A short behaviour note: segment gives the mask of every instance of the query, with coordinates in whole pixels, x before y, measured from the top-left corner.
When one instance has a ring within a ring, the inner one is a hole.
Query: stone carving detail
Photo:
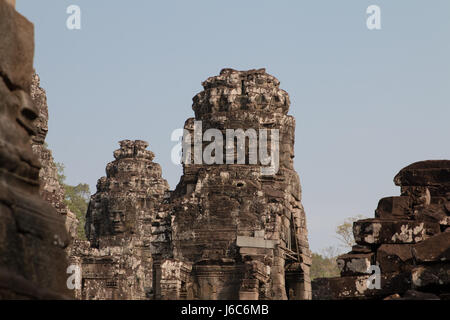
[[[168,185],[161,177],[161,167],[152,162],[154,155],[146,149],[147,143],[140,141],[120,141],[121,148],[113,153],[116,160],[106,166],[107,176],[99,179],[96,194],[92,196],[86,219],[86,233],[90,242],[79,242],[72,260],[82,268],[83,286],[77,296],[86,299],[275,299],[311,299],[309,272],[311,258],[307,239],[306,220],[302,204],[299,177],[293,168],[295,120],[287,115],[289,104],[288,94],[279,88],[278,80],[261,69],[242,72],[224,68],[219,76],[210,78],[202,84],[205,90],[194,97],[193,108],[197,117],[186,120],[185,129],[193,133],[196,120],[202,120],[204,129],[215,128],[225,133],[227,129],[279,129],[279,171],[275,174],[262,173],[263,163],[227,164],[184,164],[182,177],[175,191],[169,192]],[[251,150],[246,147],[245,155],[248,160]]]
[[[401,196],[385,198],[381,199],[375,212],[375,218],[356,221],[352,230],[357,244],[350,253],[338,257],[337,261],[341,271],[341,278],[318,279],[313,281],[313,295],[315,299],[380,299],[384,298],[395,299],[450,299],[450,293],[450,178],[450,160],[429,160],[415,163],[401,170],[394,178],[395,184],[401,187]],[[372,265],[379,266],[381,273],[381,285],[379,289],[368,288],[366,281],[372,273],[367,270]]]
[[[40,87],[40,77],[35,73],[32,78],[31,87],[31,96],[34,105],[38,112],[38,116],[34,121],[36,132],[32,139],[32,147],[41,164],[41,169],[39,173],[40,187],[40,193],[43,198],[50,203],[65,220],[66,224],[66,228],[73,239],[78,236],[77,232],[79,222],[75,214],[68,209],[64,201],[65,197],[65,192],[64,187],[60,185],[58,178],[58,172],[51,151],[45,146],[45,140],[48,130],[48,108],[45,90]]]
[[[33,103],[30,93],[31,82],[33,73],[34,29],[33,24],[16,12],[13,6],[3,0],[0,0],[0,299],[52,299],[70,297],[66,284],[67,276],[66,272],[67,264],[65,249],[70,242],[64,226],[64,221],[46,201],[42,200],[39,194],[39,176],[40,164],[31,147],[31,137],[36,134],[34,122],[39,112]]]
[[[81,266],[83,287],[77,293],[77,297],[83,299],[145,299],[150,297],[152,285],[152,259],[150,249],[150,245],[152,230],[152,222],[169,187],[166,181],[162,178],[160,165],[153,162],[154,155],[151,151],[147,150],[148,142],[125,140],[120,142],[120,149],[114,152],[115,160],[107,165],[106,170],[107,176],[99,179],[97,185],[97,192],[91,197],[86,218],[86,235],[89,241],[77,241],[71,259],[73,263]]]
[[[185,129],[194,135],[194,121],[202,121],[203,132],[209,128],[219,129],[225,137],[227,129],[279,129],[279,171],[269,176],[261,173],[262,163],[249,164],[251,148],[245,147],[246,164],[200,164],[184,163],[183,175],[167,206],[154,223],[152,246],[157,277],[154,278],[154,299],[179,299],[183,297],[201,299],[309,299],[311,295],[309,273],[311,260],[307,237],[305,213],[301,201],[301,189],[298,175],[293,168],[295,119],[287,114],[290,102],[288,94],[279,87],[279,81],[263,70],[238,71],[224,68],[219,75],[208,79],[203,83],[204,91],[195,96],[193,106],[196,117],[186,120]],[[165,277],[165,265],[177,271],[170,273],[179,275],[176,279]]]

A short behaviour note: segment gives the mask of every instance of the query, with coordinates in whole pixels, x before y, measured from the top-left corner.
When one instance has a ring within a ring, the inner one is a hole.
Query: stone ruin
[[[38,116],[34,121],[34,125],[36,129],[36,133],[32,138],[32,148],[42,166],[39,173],[40,187],[40,194],[42,198],[51,204],[64,219],[66,224],[66,228],[70,236],[74,239],[78,237],[78,226],[79,222],[75,214],[69,210],[65,202],[65,191],[63,186],[59,183],[58,176],[58,171],[53,158],[52,153],[47,147],[45,143],[45,139],[48,131],[48,109],[46,93],[44,89],[40,87],[40,77],[35,73],[32,78],[30,94],[34,105],[38,112]]]
[[[305,214],[301,201],[301,191],[299,177],[293,168],[295,119],[287,114],[290,103],[288,94],[279,87],[279,81],[263,70],[238,71],[224,68],[218,76],[212,77],[203,82],[204,90],[192,98],[195,117],[187,120],[184,129],[195,136],[195,121],[202,121],[202,133],[209,128],[218,129],[225,137],[227,129],[279,129],[279,170],[274,174],[263,174],[262,163],[250,164],[249,159],[255,150],[245,145],[245,164],[236,164],[239,150],[234,140],[223,149],[231,148],[233,164],[216,164],[208,165],[189,162],[183,164],[183,175],[175,191],[171,194],[169,210],[160,221],[155,221],[154,238],[154,293],[156,299],[308,299],[311,295],[309,272],[311,257],[308,244]],[[195,146],[188,158],[195,160]],[[161,235],[169,234],[165,230],[170,230],[170,239],[164,239]]]
[[[69,243],[69,238],[65,229],[64,221],[54,208],[39,196],[39,171],[41,166],[32,149],[31,138],[36,135],[35,121],[39,113],[33,102],[31,95],[31,84],[33,73],[34,25],[16,11],[11,1],[0,0],[0,299],[56,299],[70,297],[71,293],[66,288],[66,274],[67,262],[65,249]]]
[[[106,170],[107,176],[99,179],[97,185],[97,192],[91,198],[86,217],[85,231],[89,241],[77,241],[71,257],[72,263],[80,266],[82,273],[82,288],[76,292],[77,297],[83,299],[147,299],[151,293],[152,283],[152,258],[150,248],[150,243],[152,235],[152,223],[155,219],[160,206],[169,187],[167,182],[162,178],[160,165],[152,161],[155,155],[147,149],[148,143],[140,140],[133,141],[125,140],[120,142],[120,149],[114,152],[115,160],[107,165]]]
[[[13,1],[0,0],[0,299],[56,299],[73,297],[66,285],[68,260],[81,269],[81,287],[74,292],[77,299],[310,299],[312,294],[314,299],[450,299],[450,160],[426,161],[415,163],[401,170],[393,180],[401,189],[401,196],[380,199],[374,218],[355,221],[353,229],[356,244],[351,251],[337,259],[342,277],[314,280],[312,293],[309,275],[311,261],[299,177],[293,168],[295,120],[288,113],[289,95],[279,88],[279,81],[266,73],[264,69],[245,71],[227,69],[203,82],[204,90],[193,98],[195,117],[187,120],[184,127],[186,136],[196,136],[196,122],[202,121],[201,134],[212,127],[225,136],[230,129],[270,130],[269,143],[279,141],[279,168],[268,175],[267,164],[260,158],[256,163],[249,160],[258,152],[247,145],[241,150],[234,138],[224,146],[222,152],[232,151],[232,163],[206,164],[199,162],[193,141],[185,141],[183,175],[174,191],[170,191],[146,142],[125,140],[120,142],[120,149],[114,152],[115,160],[107,165],[105,177],[98,180],[97,193],[91,197],[85,226],[88,242],[76,238],[77,220],[64,203],[64,189],[59,183],[52,155],[44,143],[47,131],[48,111],[45,94],[33,69],[34,36],[33,25],[14,10]],[[381,271],[379,288],[370,288],[373,266]],[[279,130],[279,137],[273,136],[273,129]],[[210,144],[203,142],[202,150]],[[244,162],[238,162],[243,153]]]
[[[401,170],[394,178],[395,184],[401,187],[401,196],[389,197],[381,199],[375,212],[375,218],[356,221],[352,227],[356,243],[351,252],[336,258],[342,277],[317,279],[313,281],[313,295],[315,299],[450,299],[450,160],[432,160],[415,163]],[[378,266],[381,272],[379,288],[376,288],[376,280],[370,277],[373,273],[369,266]]]
[[[114,153],[116,160],[107,166],[107,177],[99,180],[96,194],[92,196],[87,215],[86,232],[90,242],[80,243],[73,259],[82,268],[82,287],[78,296],[86,299],[311,299],[311,290],[309,276],[311,257],[308,244],[305,214],[301,201],[301,191],[299,177],[293,168],[295,119],[287,114],[290,104],[288,94],[279,88],[279,81],[266,73],[264,69],[242,72],[224,68],[219,76],[210,78],[203,83],[204,90],[195,97],[193,107],[196,117],[186,120],[185,132],[195,134],[195,121],[203,121],[203,130],[215,128],[226,134],[226,129],[279,129],[279,171],[272,174],[264,174],[262,162],[249,164],[250,155],[256,151],[247,146],[244,151],[245,163],[221,164],[184,163],[182,177],[175,191],[170,192],[166,181],[162,179],[160,166],[152,162],[153,154],[146,150],[147,142],[122,140],[120,149]],[[234,142],[224,148],[232,148],[233,162],[239,152]]]

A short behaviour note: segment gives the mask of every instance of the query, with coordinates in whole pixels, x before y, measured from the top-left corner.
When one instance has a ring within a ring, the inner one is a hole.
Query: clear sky
[[[142,139],[148,141],[172,188],[176,187],[182,168],[171,163],[170,156],[174,143],[169,139],[173,129],[182,128],[186,119],[193,116],[192,97],[202,90],[201,82],[226,67],[243,70],[264,67],[281,81],[281,87],[291,95],[290,113],[297,119],[295,167],[300,176],[303,189],[303,202],[307,215],[311,248],[316,251],[338,243],[334,237],[335,227],[346,218],[360,214],[371,217],[380,197],[400,194],[392,179],[402,167],[419,160],[450,158],[450,0],[421,1],[409,0],[321,0],[297,1],[227,0],[154,1],[78,0],[17,0],[17,9],[35,24],[36,40],[35,65],[48,96],[50,116],[48,142],[56,161],[65,163],[68,183],[88,182],[95,193],[96,180],[105,174],[105,165],[113,159],[112,153],[121,139]],[[368,30],[366,26],[366,8],[374,4],[381,8],[381,30]],[[67,7],[75,3],[81,7],[81,30],[66,29]]]

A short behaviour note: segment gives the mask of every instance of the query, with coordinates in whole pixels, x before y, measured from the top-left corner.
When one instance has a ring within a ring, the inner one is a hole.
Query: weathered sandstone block
[[[363,299],[380,299],[396,293],[404,293],[411,287],[411,283],[409,274],[403,273],[390,273],[388,274],[382,274],[380,278],[380,289],[374,288],[369,288],[368,284],[371,283],[369,279],[369,275],[339,277],[335,278],[323,278],[313,281],[313,299],[318,300],[324,299],[325,300]]]
[[[413,246],[412,249],[412,253],[414,257],[417,262],[446,262],[450,261],[450,235],[449,231],[444,233],[441,233]]]
[[[440,233],[439,225],[436,223],[413,221],[414,220],[393,220],[371,219],[364,220],[355,221],[353,229],[355,240],[358,244],[370,244],[393,243],[416,243],[424,240],[435,234]]]
[[[412,213],[412,203],[410,197],[387,197],[380,200],[377,208],[375,212],[375,218],[388,219],[392,218],[407,219]]]
[[[396,244],[382,244],[378,249],[376,253],[376,261],[380,267],[382,273],[386,273],[399,272],[399,271],[403,272],[410,271],[412,267],[413,262],[412,249],[412,245],[408,244],[404,244],[400,245]]]
[[[374,257],[374,253],[351,253],[338,256],[336,260],[339,269],[340,269],[341,276],[353,275],[370,274],[369,269],[373,263]]]
[[[448,267],[448,263],[439,263],[441,264],[426,265],[422,265],[417,267],[413,269],[411,275],[413,287],[417,289],[422,289],[434,290],[439,293],[441,288],[448,293],[448,289],[450,285],[450,268]]]

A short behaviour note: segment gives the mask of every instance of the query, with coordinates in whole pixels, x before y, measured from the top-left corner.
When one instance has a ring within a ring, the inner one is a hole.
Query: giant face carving
[[[34,34],[33,25],[3,0],[0,0],[0,231],[0,292],[0,296],[5,299],[53,298],[71,295],[66,285],[67,275],[67,263],[65,249],[69,242],[63,219],[39,194],[39,161],[32,151],[31,139],[35,132],[33,121],[37,118],[38,113],[33,103],[29,92],[33,73]]]
[[[124,235],[130,231],[130,213],[132,206],[130,206],[129,200],[121,197],[116,198],[108,199],[108,203],[106,207],[106,212],[107,223],[109,231],[104,230],[110,235]]]
[[[37,185],[40,165],[33,153],[30,142],[30,138],[35,132],[33,122],[36,118],[38,113],[32,102],[29,92],[33,71],[34,33],[32,24],[14,10],[14,8],[0,0],[0,37],[2,44],[0,48],[0,171],[9,173],[6,178],[11,186],[23,187],[28,184]]]
[[[37,116],[37,111],[34,106],[29,94],[20,89],[16,89],[13,85],[9,84],[7,79],[0,77],[0,140],[0,167],[14,174],[14,176],[24,178],[28,180],[34,181],[38,180],[40,165],[33,153],[30,142],[31,136],[35,134],[33,122]]]

